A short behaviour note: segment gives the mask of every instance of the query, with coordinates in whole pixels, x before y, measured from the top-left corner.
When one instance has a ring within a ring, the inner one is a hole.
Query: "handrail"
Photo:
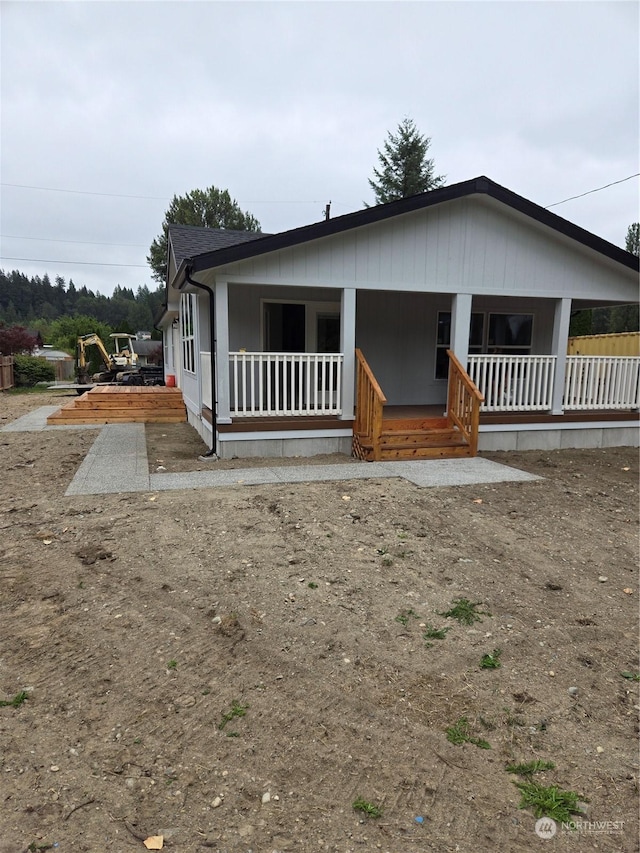
[[[387,400],[360,349],[355,349],[357,373],[357,400],[355,418],[353,430],[355,439],[359,442],[363,440],[372,447],[373,460],[379,460],[383,418],[383,409]]]
[[[449,362],[448,398],[447,405],[447,418],[450,424],[457,426],[465,439],[468,443],[473,456],[477,455],[480,411],[480,407],[485,398],[475,385],[456,356],[451,350],[447,350]]]

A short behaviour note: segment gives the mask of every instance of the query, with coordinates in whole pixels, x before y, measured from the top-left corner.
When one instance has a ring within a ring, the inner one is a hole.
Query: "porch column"
[[[217,397],[217,423],[231,423],[229,377],[229,338],[228,285],[226,281],[216,281],[214,291],[215,325],[213,346],[215,350],[215,370]]]
[[[468,294],[459,293],[452,296],[451,311],[451,324],[450,347],[466,371],[469,349],[469,338],[471,323],[472,295]]]
[[[555,415],[563,414],[563,404],[568,340],[571,310],[571,299],[567,298],[555,300],[554,320],[552,340],[552,353],[555,357],[555,367],[551,413]]]
[[[341,351],[344,355],[342,393],[342,412],[341,419],[350,419],[354,418],[355,394],[355,349],[356,343],[355,338],[356,316],[356,288],[343,288],[341,296],[341,309],[340,342]]]

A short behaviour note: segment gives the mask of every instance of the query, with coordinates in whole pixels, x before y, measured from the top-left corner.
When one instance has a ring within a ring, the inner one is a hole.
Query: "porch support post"
[[[567,352],[567,346],[571,313],[571,299],[567,298],[555,300],[554,320],[552,342],[552,353],[555,357],[555,367],[551,413],[555,415],[563,414],[563,405]]]
[[[466,371],[469,349],[469,338],[471,322],[472,294],[459,293],[452,296],[451,311],[451,324],[450,347],[456,356]]]
[[[342,291],[341,302],[340,347],[344,357],[342,389],[342,412],[341,419],[353,419],[355,402],[355,349],[356,343],[355,339],[356,317],[356,288],[345,288]]]
[[[229,322],[228,299],[228,285],[226,281],[216,281],[214,290],[215,300],[215,320],[214,341],[212,345],[215,349],[215,362],[217,398],[217,423],[231,423],[229,379]]]

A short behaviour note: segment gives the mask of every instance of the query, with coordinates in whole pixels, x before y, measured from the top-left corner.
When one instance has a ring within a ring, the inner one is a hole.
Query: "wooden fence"
[[[5,390],[14,387],[14,360],[13,356],[4,356],[0,355],[0,390]]]

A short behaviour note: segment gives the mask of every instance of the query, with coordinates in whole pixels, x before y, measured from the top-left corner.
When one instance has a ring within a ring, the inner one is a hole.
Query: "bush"
[[[14,355],[14,379],[16,387],[32,387],[41,382],[54,382],[56,377],[54,365],[52,365],[43,358],[23,355]]]

